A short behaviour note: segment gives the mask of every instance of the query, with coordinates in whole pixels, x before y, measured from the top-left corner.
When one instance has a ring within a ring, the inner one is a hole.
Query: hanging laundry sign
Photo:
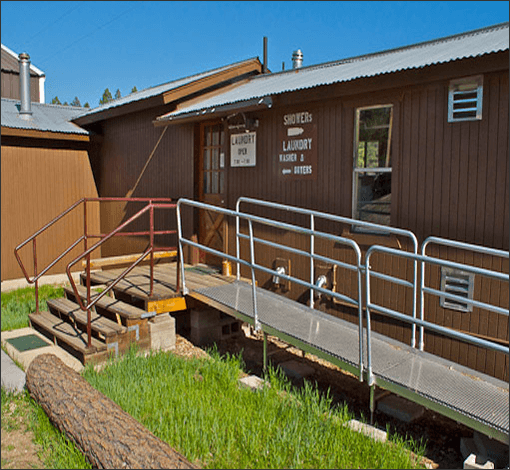
[[[235,134],[230,136],[231,144],[230,148],[231,152],[231,167],[251,167],[256,165],[256,132],[246,132],[248,133]]]

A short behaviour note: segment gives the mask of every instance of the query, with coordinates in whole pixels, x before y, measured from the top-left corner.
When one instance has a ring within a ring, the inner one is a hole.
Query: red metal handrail
[[[154,251],[161,251],[169,248],[154,248],[154,235],[176,234],[176,230],[162,231],[154,231],[154,208],[176,208],[176,204],[169,204],[173,200],[169,198],[137,198],[104,197],[100,198],[82,198],[40,229],[30,237],[15,248],[14,254],[28,283],[35,283],[36,313],[39,313],[38,290],[38,280],[43,275],[82,241],[84,242],[84,252],[67,265],[66,272],[81,310],[87,310],[87,326],[88,346],[91,347],[91,319],[90,308],[94,306],[96,302],[112,289],[115,285],[142,261],[149,254],[151,255],[150,264],[150,295],[153,295],[153,278],[154,260],[153,255]],[[150,235],[149,248],[104,291],[90,303],[90,254],[108,240],[115,236],[128,236],[131,235]],[[81,204],[84,204],[84,234],[39,273],[37,271],[37,259],[36,238]],[[87,202],[148,202],[147,205],[107,235],[88,234],[87,221]],[[71,267],[83,257],[87,257],[87,307],[83,305],[70,271]],[[150,211],[150,226],[148,231],[142,232],[119,232],[128,225],[147,211]],[[19,250],[31,241],[33,245],[34,277],[30,278],[19,254]],[[89,238],[101,238],[98,242],[88,249],[87,242]],[[179,276],[180,259],[178,257],[177,270],[177,276]],[[179,280],[177,280],[177,289],[179,289]]]

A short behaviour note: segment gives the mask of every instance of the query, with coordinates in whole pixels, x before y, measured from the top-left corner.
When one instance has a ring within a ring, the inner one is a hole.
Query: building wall
[[[1,249],[2,259],[1,280],[22,278],[23,274],[14,256],[14,248],[82,197],[98,197],[86,148],[80,143],[61,143],[45,139],[27,139],[2,136],[1,181]],[[83,208],[79,207],[36,239],[38,273],[47,266],[67,247],[83,234],[84,226]],[[82,243],[46,274],[64,273],[67,264],[84,249]],[[88,226],[90,231],[97,234],[99,230],[99,213],[97,205],[88,208]],[[29,275],[33,277],[32,248],[31,242],[21,250],[21,256]],[[77,264],[77,270],[81,268],[81,264]]]
[[[6,72],[2,70],[1,75],[1,97],[4,98],[16,99],[20,100],[20,78],[19,73]],[[31,102],[40,102],[40,91],[39,89],[40,81],[39,77],[31,75],[30,78]]]
[[[163,113],[165,108],[147,110],[101,122],[102,143],[93,158],[93,169],[96,179],[100,196],[123,197],[129,196],[135,197],[175,198],[193,196],[193,125],[164,128],[155,128],[152,123],[153,119]],[[103,233],[108,233],[142,208],[144,203],[104,203],[101,209],[101,229]],[[125,237],[104,245],[103,256],[111,256],[141,252],[147,247],[147,237]],[[155,230],[176,230],[175,210],[160,209],[155,213]],[[144,231],[149,229],[149,217],[142,217],[125,228],[130,231]],[[166,247],[176,246],[176,236],[156,237],[155,244]]]
[[[391,103],[394,108],[392,147],[393,163],[392,206],[392,225],[413,231],[420,241],[431,235],[507,250],[509,241],[508,68],[506,69],[484,73],[483,120],[475,122],[447,123],[448,86],[450,79],[460,76],[453,65],[431,73],[434,79],[422,84],[400,86],[398,78],[393,77],[393,88],[363,92],[362,84],[355,93],[349,85],[342,96],[342,87],[337,87],[337,96],[319,100],[315,91],[298,93],[285,101],[275,99],[271,110],[249,115],[260,120],[257,132],[257,166],[250,168],[227,168],[228,206],[233,208],[238,197],[246,196],[298,206],[351,217],[354,116],[357,107]],[[284,114],[303,111],[311,112],[317,124],[318,142],[317,179],[313,181],[282,181],[275,170],[279,141],[277,132]],[[439,301],[427,298],[427,319],[460,330],[508,342],[508,317],[484,313],[476,308],[470,314],[439,308]],[[426,337],[426,350],[506,380],[508,376],[508,358],[429,333]],[[403,287],[390,287],[379,281],[374,283],[373,297],[376,302],[402,312],[410,312],[411,296]],[[324,230],[356,240],[364,251],[374,243],[395,247],[405,246],[405,240],[392,237],[354,234],[339,224],[322,224]],[[481,293],[481,299],[508,308],[508,284],[482,281],[477,279],[474,287]],[[374,330],[409,343],[412,330],[405,324],[374,315]],[[508,272],[508,261],[465,255],[450,249],[446,256],[453,261],[466,262]],[[398,273],[410,280],[412,273],[411,264],[380,255],[372,264],[386,273]],[[310,243],[303,238],[273,229],[258,229],[264,236],[306,251]],[[344,260],[353,259],[346,248],[326,243],[317,243],[317,250],[326,256]],[[337,283],[344,294],[356,298],[356,278],[344,271],[338,271]],[[292,273],[304,279],[309,278],[309,263],[305,258],[290,254]],[[321,308],[345,319],[357,321],[356,311],[325,301]],[[270,267],[281,254],[270,248],[257,251],[257,263]],[[308,226],[308,219],[283,215],[267,210],[257,210],[257,214]],[[280,293],[305,303],[309,297],[306,289],[292,284],[291,290]],[[257,277],[260,285],[273,289],[270,276],[260,272]],[[229,247],[235,247],[235,225],[229,225]],[[431,284],[439,288],[439,272],[428,274]],[[484,72],[471,66],[469,76]]]

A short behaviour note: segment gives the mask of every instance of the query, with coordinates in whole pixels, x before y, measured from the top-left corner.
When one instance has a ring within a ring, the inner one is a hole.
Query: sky
[[[129,94],[134,86],[139,90],[254,57],[263,58],[263,36],[268,37],[268,68],[273,71],[292,68],[292,52],[300,48],[303,53],[303,66],[318,64],[431,40],[509,21],[509,1],[441,1],[437,2],[359,1],[296,1],[225,1],[180,1],[1,1],[1,42],[16,53],[27,52],[33,64],[46,74],[45,91],[47,104],[57,95],[62,103],[78,98],[83,106],[87,101],[91,107],[97,107],[106,87],[114,95],[118,88],[122,96]]]

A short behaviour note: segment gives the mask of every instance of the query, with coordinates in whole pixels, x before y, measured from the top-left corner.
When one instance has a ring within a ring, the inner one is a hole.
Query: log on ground
[[[28,369],[26,376],[26,385],[31,395],[42,407],[54,425],[62,432],[87,456],[92,465],[98,468],[173,468],[182,469],[197,468],[183,456],[166,443],[157,437],[105,395],[95,389],[75,371],[64,364],[59,358],[52,354],[43,354],[34,359]]]

